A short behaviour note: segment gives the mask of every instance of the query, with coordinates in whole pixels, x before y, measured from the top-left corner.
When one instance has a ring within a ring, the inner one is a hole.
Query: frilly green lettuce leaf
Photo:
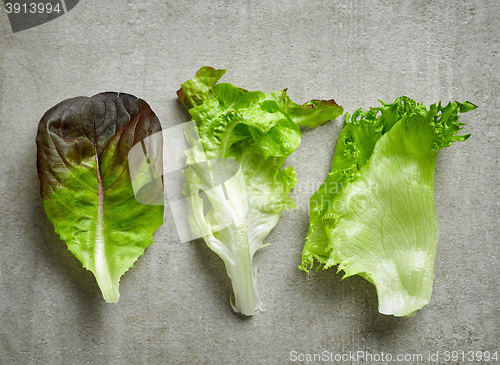
[[[464,124],[458,122],[459,114],[475,109],[475,104],[452,102],[445,106],[433,104],[429,109],[407,97],[400,97],[395,102],[365,111],[357,110],[352,116],[346,115],[343,129],[340,134],[332,164],[332,171],[319,189],[310,199],[310,228],[303,251],[301,268],[305,270],[313,265],[315,259],[325,269],[336,265],[345,272],[345,276],[360,275],[376,285],[380,313],[408,316],[429,303],[432,290],[434,260],[438,238],[438,226],[434,204],[434,173],[438,151],[456,141],[465,141],[470,135],[456,135]]]
[[[119,282],[121,277],[152,242],[152,235],[163,222],[163,184],[161,178],[161,161],[162,149],[161,126],[157,117],[146,102],[131,95],[120,93],[103,93],[90,97],[79,97],[63,101],[46,112],[39,123],[37,138],[37,164],[44,209],[56,232],[83,266],[94,274],[106,302],[117,302],[119,298]],[[157,198],[155,202],[143,204],[137,200],[131,181],[128,156],[131,149],[138,143],[141,156],[144,147],[150,154],[141,158],[148,163],[138,164],[138,168],[151,169],[154,160],[158,173],[153,185],[147,184],[148,198]],[[156,139],[147,138],[154,134]]]
[[[187,108],[197,128],[193,130],[188,126],[185,133],[192,148],[186,151],[188,168],[185,172],[184,194],[190,203],[193,211],[189,218],[191,229],[198,237],[202,237],[210,248],[219,255],[224,262],[233,287],[234,297],[233,310],[244,315],[252,315],[261,308],[261,301],[257,291],[256,278],[252,265],[252,259],[256,251],[265,246],[264,240],[278,222],[281,211],[295,207],[295,201],[288,196],[297,181],[293,167],[282,168],[285,159],[299,147],[301,140],[300,125],[316,127],[342,114],[343,109],[333,101],[312,101],[303,105],[297,105],[288,98],[285,90],[266,94],[259,91],[250,92],[227,83],[216,84],[225,71],[203,66],[192,80],[187,81],[178,92],[179,99]]]

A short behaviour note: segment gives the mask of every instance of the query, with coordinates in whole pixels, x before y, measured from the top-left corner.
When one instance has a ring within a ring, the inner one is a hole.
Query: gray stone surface
[[[0,355],[2,364],[132,364],[145,363],[194,364],[282,364],[291,362],[290,353],[319,353],[323,350],[340,354],[365,350],[372,354],[423,354],[423,363],[430,363],[427,355],[439,352],[441,364],[445,351],[499,351],[498,263],[499,221],[499,45],[500,1],[427,0],[305,1],[283,2],[255,1],[81,1],[71,12],[41,26],[13,34],[2,4],[0,16],[0,215]],[[405,94],[425,103],[471,100],[480,108],[463,116],[470,139],[442,151],[438,158],[435,189],[437,214],[441,230],[435,265],[434,293],[430,304],[412,318],[399,318],[378,314],[375,288],[359,276],[341,281],[333,269],[308,276],[297,269],[307,227],[307,198],[327,174],[342,119],[304,134],[301,148],[287,160],[296,167],[300,184],[293,193],[300,209],[284,212],[279,223],[267,240],[273,245],[260,251],[255,259],[265,311],[249,319],[233,314],[229,303],[230,285],[221,260],[199,241],[179,244],[169,208],[154,243],[122,279],[120,303],[105,304],[93,277],[66,249],[43,212],[36,170],[35,136],[39,119],[47,109],[66,98],[106,91],[127,92],[147,100],[166,128],[186,121],[188,117],[176,101],[175,90],[203,64],[228,69],[224,80],[252,90],[270,91],[287,87],[292,99],[301,103],[313,98],[334,98],[350,112]]]

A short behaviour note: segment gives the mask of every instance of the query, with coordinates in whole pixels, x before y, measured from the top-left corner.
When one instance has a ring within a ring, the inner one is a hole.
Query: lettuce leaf
[[[163,186],[161,178],[161,160],[162,150],[161,127],[158,119],[146,102],[131,95],[120,93],[102,93],[91,97],[79,97],[66,100],[48,110],[39,122],[37,138],[37,163],[44,208],[49,219],[54,225],[55,231],[66,244],[75,257],[95,276],[106,302],[117,302],[119,298],[119,279],[152,242],[152,234],[163,223]],[[148,150],[147,163],[137,164],[137,169],[151,169],[154,163],[158,179],[153,180],[144,188],[148,199],[156,200],[145,205],[137,201],[131,181],[128,160],[129,151],[139,142],[141,156]],[[154,134],[156,138],[147,138]]]
[[[302,105],[297,105],[288,98],[285,90],[265,94],[259,91],[250,92],[227,83],[217,83],[226,71],[203,66],[194,78],[184,83],[178,93],[179,99],[188,109],[196,128],[186,128],[185,133],[192,148],[186,152],[188,168],[185,172],[184,194],[188,200],[193,211],[189,218],[191,229],[198,237],[202,237],[210,248],[221,257],[231,280],[234,294],[233,311],[247,315],[252,315],[261,308],[261,301],[257,292],[256,279],[252,265],[252,259],[256,251],[265,246],[263,242],[278,221],[282,210],[296,207],[294,200],[288,196],[297,181],[293,167],[282,168],[285,159],[300,146],[301,138],[300,126],[316,127],[342,114],[343,109],[332,100],[326,101],[314,100]]]
[[[407,97],[400,97],[393,103],[374,108],[364,112],[357,110],[350,119],[347,113],[337,145],[330,173],[317,192],[310,198],[310,222],[309,231],[303,251],[301,269],[306,270],[313,265],[315,260],[326,269],[338,264],[338,271],[343,270],[346,278],[356,274],[365,278],[376,286],[380,313],[401,316],[409,316],[429,302],[432,290],[434,262],[438,237],[438,223],[436,219],[434,200],[434,175],[438,151],[456,141],[465,141],[470,135],[456,135],[464,124],[458,122],[459,114],[476,109],[475,104],[452,102],[445,106],[432,104],[429,109]]]

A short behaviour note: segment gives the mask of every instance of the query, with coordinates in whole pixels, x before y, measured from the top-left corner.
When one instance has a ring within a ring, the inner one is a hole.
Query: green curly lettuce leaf
[[[217,83],[226,71],[203,66],[193,79],[184,83],[178,93],[179,99],[188,109],[196,128],[186,128],[185,134],[192,147],[186,152],[188,168],[185,172],[184,194],[190,203],[193,211],[189,218],[191,229],[198,237],[202,237],[206,243],[224,262],[228,275],[231,279],[234,295],[233,310],[244,315],[252,315],[261,308],[252,261],[255,252],[264,246],[264,240],[277,223],[282,210],[296,207],[294,200],[288,196],[297,181],[293,167],[282,168],[285,159],[300,146],[301,138],[300,126],[316,127],[341,115],[344,110],[332,100],[326,101],[313,100],[301,106],[292,102],[284,90],[266,94],[259,91],[250,92],[227,83]]]
[[[348,114],[339,137],[330,173],[317,192],[310,198],[310,222],[309,231],[303,251],[301,269],[306,270],[313,265],[315,260],[326,269],[336,265],[345,272],[345,277],[360,275],[376,286],[381,313],[399,316],[409,316],[429,302],[432,290],[434,262],[438,237],[438,223],[436,218],[434,202],[434,175],[438,151],[456,141],[465,141],[470,135],[456,135],[464,124],[458,122],[459,114],[473,110],[477,107],[469,102],[450,102],[447,106],[431,105],[429,109],[407,97],[400,97],[393,103],[374,108],[364,112],[357,110],[350,119]]]

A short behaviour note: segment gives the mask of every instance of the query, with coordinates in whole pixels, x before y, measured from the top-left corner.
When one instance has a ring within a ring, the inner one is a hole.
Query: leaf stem
[[[93,142],[96,164],[96,170],[98,185],[98,205],[94,251],[95,269],[95,274],[97,282],[102,292],[103,296],[106,301],[111,303],[118,302],[119,298],[119,293],[117,287],[114,286],[106,258],[106,252],[105,241],[103,232],[104,224],[104,196],[103,185],[98,154],[97,143],[97,132],[95,122],[94,123],[94,138]]]
[[[254,315],[256,311],[261,309],[261,301],[257,291],[256,278],[252,269],[252,259],[248,241],[248,237],[245,233],[242,238],[245,241],[237,245],[236,259],[234,263],[226,263],[226,269],[229,277],[231,278],[232,286],[235,298],[235,304],[231,303],[234,311],[249,316]]]

